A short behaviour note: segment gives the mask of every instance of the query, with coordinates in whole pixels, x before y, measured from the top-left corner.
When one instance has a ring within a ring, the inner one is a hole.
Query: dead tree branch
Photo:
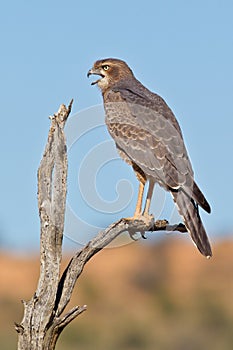
[[[67,157],[64,127],[72,106],[72,100],[68,107],[61,105],[59,111],[51,118],[51,126],[49,132],[47,144],[38,171],[38,203],[41,227],[40,238],[41,242],[40,253],[40,274],[37,288],[30,301],[24,303],[24,315],[21,323],[15,325],[18,335],[18,350],[54,350],[59,336],[66,326],[86,309],[86,305],[82,306],[77,306],[64,314],[63,313],[71,298],[75,284],[85,265],[90,259],[94,255],[106,246],[122,233],[127,231],[132,238],[136,232],[140,232],[143,238],[146,231],[155,231],[162,230],[186,232],[185,226],[181,224],[172,226],[165,220],[154,222],[153,217],[149,220],[134,220],[121,219],[100,232],[80,250],[75,253],[61,276],[62,245],[64,225],[67,185]]]

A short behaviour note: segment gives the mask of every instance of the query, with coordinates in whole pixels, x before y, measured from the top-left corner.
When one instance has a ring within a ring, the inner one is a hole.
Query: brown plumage
[[[210,245],[199,214],[198,205],[210,214],[210,206],[194,180],[194,176],[191,164],[185,147],[181,130],[174,114],[163,99],[143,86],[134,76],[132,71],[124,61],[110,58],[96,61],[92,69],[88,71],[88,76],[92,74],[99,75],[101,78],[91,83],[98,85],[102,92],[106,117],[106,123],[110,134],[113,138],[120,155],[126,162],[132,166],[140,183],[137,203],[134,218],[149,215],[149,210],[154,184],[157,183],[171,193],[186,226],[194,242],[201,253],[209,258],[212,254]],[[149,180],[149,187],[144,211],[142,211],[142,199],[145,182]]]

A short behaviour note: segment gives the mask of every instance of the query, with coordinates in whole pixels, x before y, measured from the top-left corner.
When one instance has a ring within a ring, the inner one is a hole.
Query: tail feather
[[[193,181],[192,180],[192,185],[182,187],[184,192],[189,196],[193,198],[195,202],[203,208],[206,212],[210,213],[211,211],[210,205],[196,183]]]
[[[193,196],[195,200],[206,212],[210,213],[211,211],[210,205],[196,183],[194,182],[192,190],[193,190]]]
[[[202,254],[207,257],[211,257],[212,255],[211,247],[204,227],[199,214],[198,206],[186,193],[181,190],[177,191],[173,191],[171,192],[175,202],[178,208],[178,210],[184,221],[185,226],[190,234],[193,241],[201,253]]]

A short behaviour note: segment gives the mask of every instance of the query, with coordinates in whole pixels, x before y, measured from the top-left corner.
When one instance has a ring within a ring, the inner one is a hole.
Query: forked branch
[[[187,232],[183,224],[171,226],[164,220],[154,222],[153,217],[149,220],[138,220],[134,221],[125,219],[119,220],[100,232],[80,250],[75,253],[61,276],[62,245],[64,226],[67,185],[67,156],[64,127],[72,106],[72,100],[68,107],[61,105],[58,112],[51,117],[51,126],[49,132],[48,139],[38,172],[38,203],[41,227],[40,270],[40,274],[37,288],[30,301],[24,303],[24,315],[21,323],[15,325],[18,336],[18,350],[54,350],[57,340],[63,329],[76,317],[86,310],[86,306],[77,306],[64,314],[63,313],[71,298],[75,284],[85,265],[90,259],[94,255],[114,240],[117,236],[126,231],[133,237],[136,232],[140,232],[143,238],[146,231],[152,231],[165,230]]]

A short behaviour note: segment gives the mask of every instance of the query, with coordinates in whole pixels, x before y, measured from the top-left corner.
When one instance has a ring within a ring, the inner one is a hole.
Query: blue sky
[[[130,168],[114,156],[114,149],[109,156],[115,159],[113,163],[101,160],[106,166],[96,174],[98,194],[102,199],[102,204],[116,200],[115,186],[118,181],[117,174],[124,179],[120,193],[123,197],[124,207],[121,211],[115,208],[111,213],[106,213],[106,207],[96,210],[98,195],[93,209],[84,199],[91,194],[79,194],[87,188],[91,187],[89,177],[79,171],[81,163],[93,149],[98,151],[91,159],[98,159],[112,144],[102,121],[101,107],[94,107],[94,114],[89,108],[103,103],[97,87],[91,87],[86,73],[96,59],[107,57],[117,57],[126,60],[137,77],[149,88],[162,96],[173,110],[180,123],[193,166],[196,180],[207,197],[213,209],[211,215],[201,214],[211,237],[232,232],[233,224],[232,186],[233,170],[232,158],[233,142],[233,111],[232,107],[233,89],[233,24],[232,20],[233,4],[231,0],[193,1],[121,1],[84,1],[39,1],[10,1],[2,3],[0,16],[1,60],[0,72],[1,76],[0,92],[1,104],[1,161],[0,246],[13,250],[24,251],[30,248],[37,248],[39,241],[39,223],[36,196],[37,189],[36,173],[47,137],[49,125],[48,116],[56,112],[61,103],[67,103],[74,97],[73,118],[78,131],[81,124],[83,133],[71,148],[69,154],[70,163],[68,201],[73,212],[81,216],[82,220],[95,227],[103,227],[122,216],[131,215],[135,204],[137,183]],[[166,215],[173,205],[164,194],[156,190],[163,204],[156,214]],[[91,117],[91,125],[86,123]],[[89,165],[84,162],[83,169]],[[82,229],[85,236],[85,224]]]

